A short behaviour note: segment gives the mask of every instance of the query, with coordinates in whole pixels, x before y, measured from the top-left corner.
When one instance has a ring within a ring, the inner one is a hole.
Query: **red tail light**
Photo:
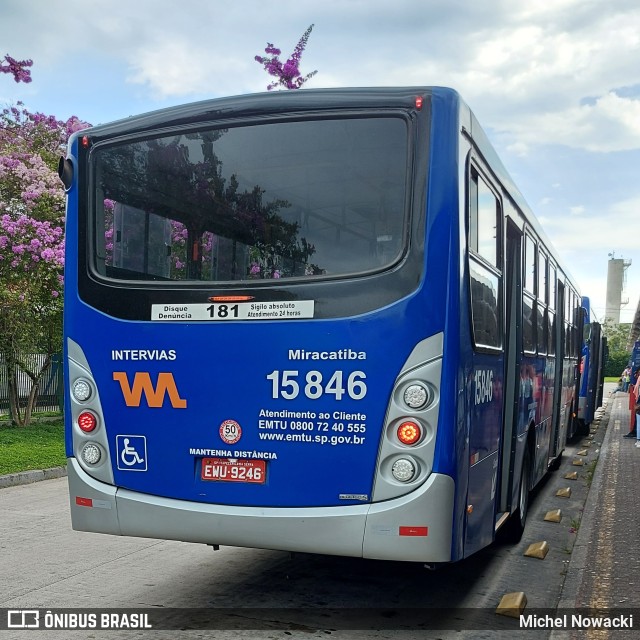
[[[397,437],[401,443],[410,446],[415,444],[422,438],[422,430],[420,426],[416,421],[410,420],[406,420],[400,424],[397,430]]]
[[[89,433],[95,430],[97,426],[97,419],[95,415],[90,412],[86,411],[81,413],[78,417],[78,425],[80,429],[84,432]]]

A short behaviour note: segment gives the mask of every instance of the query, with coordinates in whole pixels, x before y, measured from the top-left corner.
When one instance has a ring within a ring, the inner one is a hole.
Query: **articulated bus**
[[[500,529],[516,541],[524,529],[530,493],[561,455],[577,404],[576,379],[581,348],[578,289],[494,151],[472,112],[453,89],[423,87],[292,91],[211,100],[164,110],[81,131],[73,137],[59,171],[67,190],[65,353],[67,389],[66,444],[72,523],[76,530],[223,545],[438,564],[463,559],[493,542]]]

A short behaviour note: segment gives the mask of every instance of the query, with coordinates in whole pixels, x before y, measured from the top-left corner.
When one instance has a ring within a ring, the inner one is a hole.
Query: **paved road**
[[[588,492],[589,478],[598,455],[600,432],[586,449],[580,441],[568,447],[559,470],[552,474],[534,498],[524,539],[517,546],[493,546],[460,563],[431,572],[419,565],[305,555],[291,556],[284,552],[229,548],[216,551],[201,545],[90,534],[71,530],[65,477],[0,490],[0,608],[203,608],[222,608],[233,614],[222,631],[184,631],[179,637],[254,638],[325,638],[328,634],[336,638],[513,638],[516,621],[493,613],[503,594],[523,591],[531,608],[555,608],[560,599],[579,520]],[[452,606],[480,614],[483,623],[503,631],[452,631],[467,623],[449,619]],[[128,632],[78,632],[72,637],[109,638],[175,638],[176,631]],[[426,631],[418,627],[405,608],[429,608],[434,620],[446,618],[449,631]],[[544,561],[522,555],[528,545],[547,540],[550,550]],[[548,510],[562,509],[562,522],[552,524],[543,519]],[[69,637],[69,631],[48,631],[41,636],[47,640]],[[379,631],[349,629],[370,625],[372,616],[381,621]],[[0,638],[28,638],[22,631],[2,631]],[[548,630],[527,631],[527,638],[549,638]],[[571,487],[570,498],[557,497],[557,490]],[[568,480],[563,477],[574,469],[579,472],[578,480]],[[578,458],[587,464],[576,468],[572,463]],[[239,611],[250,606],[260,611]],[[579,450],[588,452],[580,459],[577,455]],[[257,616],[263,619],[256,624],[251,619]]]

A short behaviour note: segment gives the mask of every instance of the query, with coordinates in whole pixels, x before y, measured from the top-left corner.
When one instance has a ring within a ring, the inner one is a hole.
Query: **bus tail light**
[[[77,420],[79,428],[85,433],[89,433],[93,432],[96,428],[98,423],[97,418],[93,413],[88,411],[84,411],[79,415]]]
[[[100,461],[102,457],[102,453],[101,448],[96,444],[92,442],[85,444],[81,451],[82,460],[87,464],[93,466],[97,465]]]
[[[69,377],[69,385],[67,391],[68,404],[66,408],[67,418],[71,426],[71,447],[67,448],[67,458],[75,458],[81,468],[93,478],[107,484],[114,484],[113,471],[110,458],[110,446],[107,434],[106,423],[100,397],[100,391],[85,354],[79,344],[67,337],[67,354]]]
[[[443,334],[437,334],[418,343],[406,360],[394,384],[387,408],[378,456],[375,482],[371,502],[381,502],[403,496],[421,487],[433,472],[435,448],[440,407],[440,390],[442,376]]]
[[[411,410],[419,410],[425,408],[431,399],[431,395],[428,389],[424,384],[418,383],[413,383],[406,387],[403,393],[403,401]]]
[[[393,463],[391,471],[394,478],[400,482],[408,482],[412,480],[416,474],[417,470],[415,462],[409,458],[399,458]]]
[[[245,302],[253,300],[255,296],[245,295],[221,295],[219,296],[212,296],[208,298],[209,301],[214,302]]]
[[[418,422],[414,420],[403,420],[397,428],[397,436],[399,441],[403,444],[408,446],[412,446],[418,443],[422,438],[422,429]]]
[[[91,398],[93,394],[92,388],[90,383],[86,380],[82,378],[78,378],[73,384],[71,390],[73,396],[76,401],[81,402],[85,402]]]

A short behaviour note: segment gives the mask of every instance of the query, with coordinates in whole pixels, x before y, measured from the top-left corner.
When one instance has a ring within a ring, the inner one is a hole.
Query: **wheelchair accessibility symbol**
[[[146,440],[146,436],[124,435],[118,435],[116,437],[117,465],[118,470],[137,471],[147,471],[147,461]]]

